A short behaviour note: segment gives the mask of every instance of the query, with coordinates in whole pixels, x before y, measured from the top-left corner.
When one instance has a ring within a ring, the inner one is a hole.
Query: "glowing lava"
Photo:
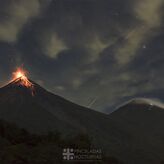
[[[22,77],[26,77],[26,73],[27,75],[26,71],[22,70],[24,69],[18,68],[17,69],[14,73],[13,71],[13,80],[15,80]]]
[[[28,79],[26,75],[27,73],[27,71],[26,71],[21,68],[17,68],[17,69],[14,73],[13,71],[13,76],[12,81],[19,82],[19,84],[26,87],[31,89],[32,93],[32,95],[34,95],[34,91],[33,93],[34,89],[34,86],[33,85]]]

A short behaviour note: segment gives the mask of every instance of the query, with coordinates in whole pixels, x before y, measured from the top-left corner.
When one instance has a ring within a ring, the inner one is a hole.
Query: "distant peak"
[[[135,98],[129,101],[131,102],[128,103],[141,104],[145,104],[157,106],[163,106],[164,108],[164,105],[161,101],[157,99],[143,98]]]
[[[120,107],[124,107],[124,106],[132,104],[141,105],[145,105],[154,106],[162,108],[164,108],[164,103],[157,99],[142,98],[136,98],[132,99],[124,103],[117,107],[118,110]]]
[[[151,99],[143,98],[135,98],[131,100],[130,99],[129,103],[140,104],[150,104],[151,105],[152,104],[152,100]]]

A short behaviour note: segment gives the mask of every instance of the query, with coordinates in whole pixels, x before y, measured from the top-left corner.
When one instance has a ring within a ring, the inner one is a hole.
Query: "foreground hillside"
[[[17,126],[13,125],[10,124],[5,121],[0,120],[0,144],[1,148],[0,153],[0,163],[3,164],[60,164],[64,163],[62,153],[63,149],[68,147],[82,149],[89,149],[93,147],[95,147],[94,146],[91,139],[88,135],[84,134],[79,134],[75,135],[77,136],[64,138],[59,132],[48,133],[47,135],[36,135],[30,133],[23,129],[18,128]],[[84,163],[90,163],[115,164],[122,164],[116,158],[112,157],[104,156],[102,153],[103,157],[100,162],[86,162]]]

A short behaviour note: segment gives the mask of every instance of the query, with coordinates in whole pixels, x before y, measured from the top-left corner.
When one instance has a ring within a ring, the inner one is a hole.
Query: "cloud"
[[[10,42],[14,42],[17,41],[18,34],[19,34],[25,24],[31,19],[35,17],[39,14],[40,10],[40,5],[39,0],[23,0],[19,1],[8,1],[8,4],[4,5],[2,11],[3,9],[5,19],[4,20],[0,22],[0,41]]]
[[[110,44],[110,41],[106,42],[103,42],[100,38],[100,37],[96,35],[94,36],[93,34],[92,38],[93,38],[90,42],[85,44],[85,48],[87,49],[89,53],[88,54],[90,55],[88,59],[89,59],[89,62],[93,62],[99,59],[101,53],[109,46],[110,46],[111,43],[112,45],[112,40]]]
[[[51,58],[56,59],[61,52],[65,50],[68,50],[69,49],[61,39],[61,38],[58,37],[56,33],[55,35],[55,32],[51,32],[47,33],[46,31],[46,34],[40,39],[41,41],[42,46],[41,46],[43,50],[44,54]]]
[[[162,19],[161,8],[164,3],[163,4],[163,0],[155,0],[157,1],[151,0],[140,0],[133,4],[135,5],[134,9],[134,14],[138,20],[139,21],[136,25],[136,27],[132,27],[126,32],[125,39],[125,43],[120,47],[116,53],[116,57],[117,61],[120,65],[125,65],[129,63],[129,62],[133,60],[137,53],[137,51],[148,39],[150,37],[154,35],[153,30],[155,30],[160,26]]]
[[[46,55],[51,58],[56,59],[57,59],[61,52],[64,51],[68,50],[71,48],[81,48],[85,49],[88,53],[86,54],[88,55],[87,59],[88,59],[87,63],[90,63],[95,61],[99,59],[101,53],[111,44],[112,44],[112,40],[111,42],[107,41],[106,42],[101,40],[101,38],[97,35],[91,35],[91,38],[88,39],[90,40],[85,42],[79,43],[78,43],[79,41],[70,45],[66,41],[62,40],[64,38],[59,37],[55,31],[49,32],[46,30],[43,35],[41,35],[39,40],[40,40],[41,47],[45,55]],[[87,41],[87,38],[86,39]]]
[[[143,24],[144,24],[151,28],[159,26],[161,22],[161,9],[163,8],[161,8],[163,4],[163,0],[155,0],[157,1],[151,0],[139,0],[136,5],[138,6],[135,9],[136,15],[142,22],[143,20]]]
[[[130,23],[132,19],[130,19],[131,15],[130,10],[126,10],[131,6],[128,4],[129,0],[125,0],[125,3],[120,1],[117,3],[113,0],[108,1],[104,0],[100,2],[99,0],[91,1],[90,0],[75,2],[77,1],[71,0],[70,1],[64,0],[65,1],[54,0],[51,4],[38,24],[43,28],[38,27],[41,33],[44,31],[48,34],[50,30],[51,31],[46,38],[49,38],[49,40],[45,39],[45,34],[41,39],[39,39],[46,55],[52,58],[57,58],[60,52],[68,48],[75,48],[86,49],[88,52],[88,62],[92,62],[99,59],[101,53],[108,47],[115,42],[116,38],[120,36],[121,29],[123,32],[128,23]]]

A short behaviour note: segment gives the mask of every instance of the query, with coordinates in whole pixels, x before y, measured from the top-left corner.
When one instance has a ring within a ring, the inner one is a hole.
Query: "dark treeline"
[[[64,137],[58,132],[51,132],[46,135],[40,135],[32,134],[28,132],[24,129],[21,129],[16,126],[5,121],[0,120],[0,148],[1,146],[0,153],[0,164],[60,164],[64,163],[62,155],[63,148],[76,148],[83,149],[81,148],[89,149],[93,147],[92,140],[87,134],[78,134],[75,136]],[[103,156],[103,160],[100,162],[90,162],[88,163],[116,164],[122,164],[117,159],[113,157]]]

